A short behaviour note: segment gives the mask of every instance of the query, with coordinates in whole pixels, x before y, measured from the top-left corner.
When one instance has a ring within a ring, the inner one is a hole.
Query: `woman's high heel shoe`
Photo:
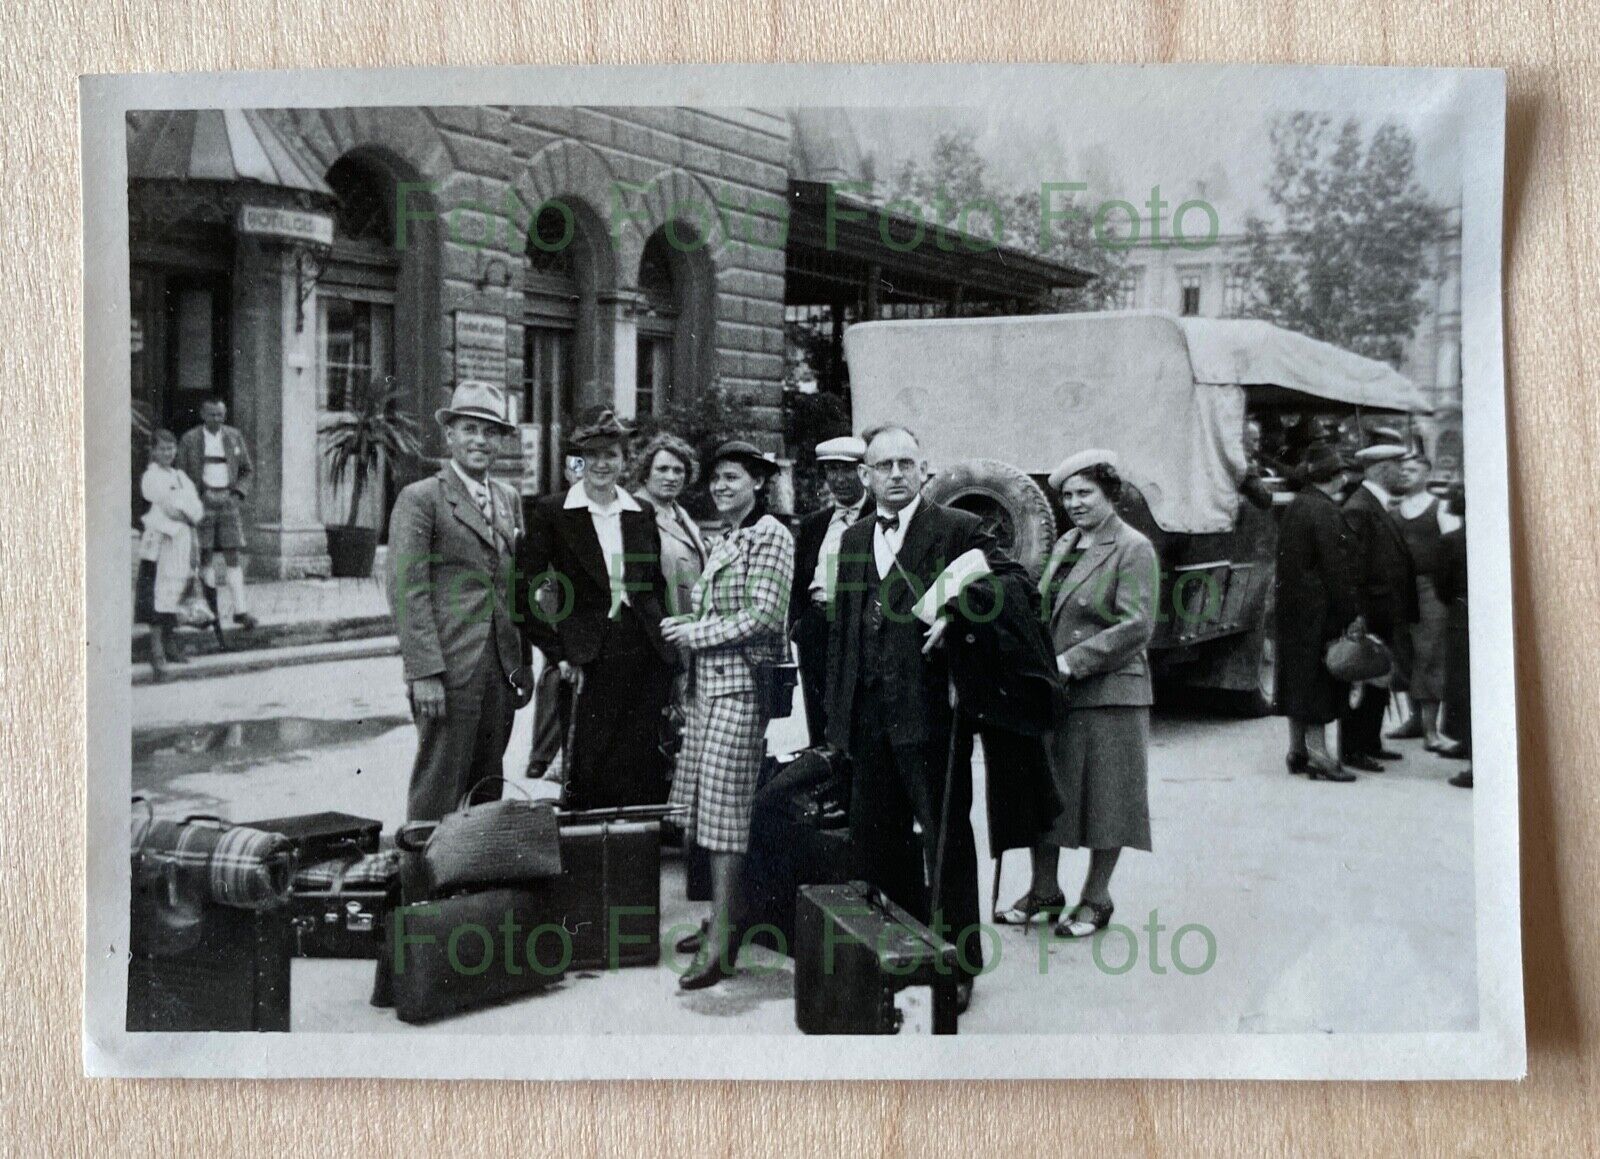
[[[1286,763],[1289,773],[1293,775],[1303,775],[1307,773],[1309,765],[1309,758],[1307,753],[1303,751],[1290,751],[1286,757]]]
[[[1098,903],[1081,898],[1079,903],[1073,909],[1055,928],[1055,936],[1060,939],[1076,939],[1090,936],[1104,929],[1109,923],[1115,908],[1113,902]],[[1086,909],[1090,915],[1090,920],[1075,919],[1074,915]]]
[[[1065,908],[1066,902],[1065,894],[1059,892],[1053,896],[1041,896],[1031,889],[1007,909],[993,914],[995,924],[1025,926],[1031,924],[1035,917],[1057,915]]]
[[[703,919],[697,930],[679,939],[674,946],[675,951],[681,954],[697,954],[706,936],[710,926],[710,919]]]
[[[678,987],[686,992],[710,987],[734,974],[744,930],[731,926],[728,931],[726,956],[717,952],[717,948],[704,940],[689,971],[679,978]]]
[[[1358,779],[1356,775],[1337,763],[1322,758],[1308,757],[1308,770],[1309,779],[1343,783],[1353,782]]]

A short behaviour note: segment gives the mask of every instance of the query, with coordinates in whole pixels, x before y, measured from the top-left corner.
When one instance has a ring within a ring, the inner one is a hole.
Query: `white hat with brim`
[[[851,436],[843,436],[826,440],[816,445],[815,456],[818,463],[834,462],[858,464],[864,461],[866,450],[866,444],[862,439]]]
[[[1410,453],[1406,447],[1401,445],[1384,443],[1361,448],[1354,453],[1354,457],[1361,465],[1370,465],[1374,463],[1406,458]]]
[[[1059,489],[1068,478],[1090,467],[1097,465],[1107,465],[1120,474],[1120,460],[1115,452],[1104,449],[1090,449],[1075,454],[1065,459],[1050,473],[1048,481],[1052,489]]]
[[[436,422],[446,426],[455,419],[476,418],[490,422],[508,431],[516,429],[506,418],[506,406],[503,388],[493,383],[469,380],[461,382],[455,387],[450,404],[435,411]]]

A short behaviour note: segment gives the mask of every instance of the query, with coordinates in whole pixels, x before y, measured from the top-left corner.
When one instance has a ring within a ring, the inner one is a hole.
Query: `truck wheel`
[[[1037,578],[1058,532],[1049,499],[1035,481],[1013,465],[994,459],[968,459],[939,472],[924,486],[924,494],[933,501],[978,515],[996,539],[1001,549],[1028,569]]]

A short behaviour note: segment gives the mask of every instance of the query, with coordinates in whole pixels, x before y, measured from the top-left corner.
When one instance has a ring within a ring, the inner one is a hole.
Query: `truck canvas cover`
[[[1063,457],[1080,450],[1103,446],[1120,454],[1124,475],[1140,488],[1159,527],[1174,533],[1207,533],[1231,530],[1247,465],[1242,438],[1247,398],[1269,388],[1272,402],[1315,408],[1320,400],[1392,410],[1426,410],[1417,388],[1387,366],[1262,322],[1182,318],[1156,311],[862,323],[845,331],[856,430],[893,420],[914,430],[933,468],[970,458],[996,458],[1036,475],[1048,473]]]

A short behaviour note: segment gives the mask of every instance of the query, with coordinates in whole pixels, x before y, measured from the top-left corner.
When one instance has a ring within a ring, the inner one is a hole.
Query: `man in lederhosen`
[[[809,515],[800,522],[796,539],[796,566],[790,601],[791,635],[798,647],[800,675],[811,746],[820,746],[827,740],[825,695],[829,625],[828,610],[834,601],[839,549],[845,530],[875,512],[874,500],[861,480],[858,469],[865,456],[865,444],[858,438],[847,436],[826,440],[816,446],[816,460],[823,471],[831,501],[830,505]]]
[[[218,594],[217,555],[222,555],[232,602],[232,618],[237,625],[250,630],[257,622],[249,612],[240,553],[245,543],[240,505],[249,495],[254,465],[240,430],[226,424],[227,404],[219,397],[210,397],[201,404],[202,423],[186,432],[180,441],[178,463],[191,478],[203,501],[204,513],[197,530],[203,564],[202,579],[208,604],[217,619],[218,638],[222,640]]]

